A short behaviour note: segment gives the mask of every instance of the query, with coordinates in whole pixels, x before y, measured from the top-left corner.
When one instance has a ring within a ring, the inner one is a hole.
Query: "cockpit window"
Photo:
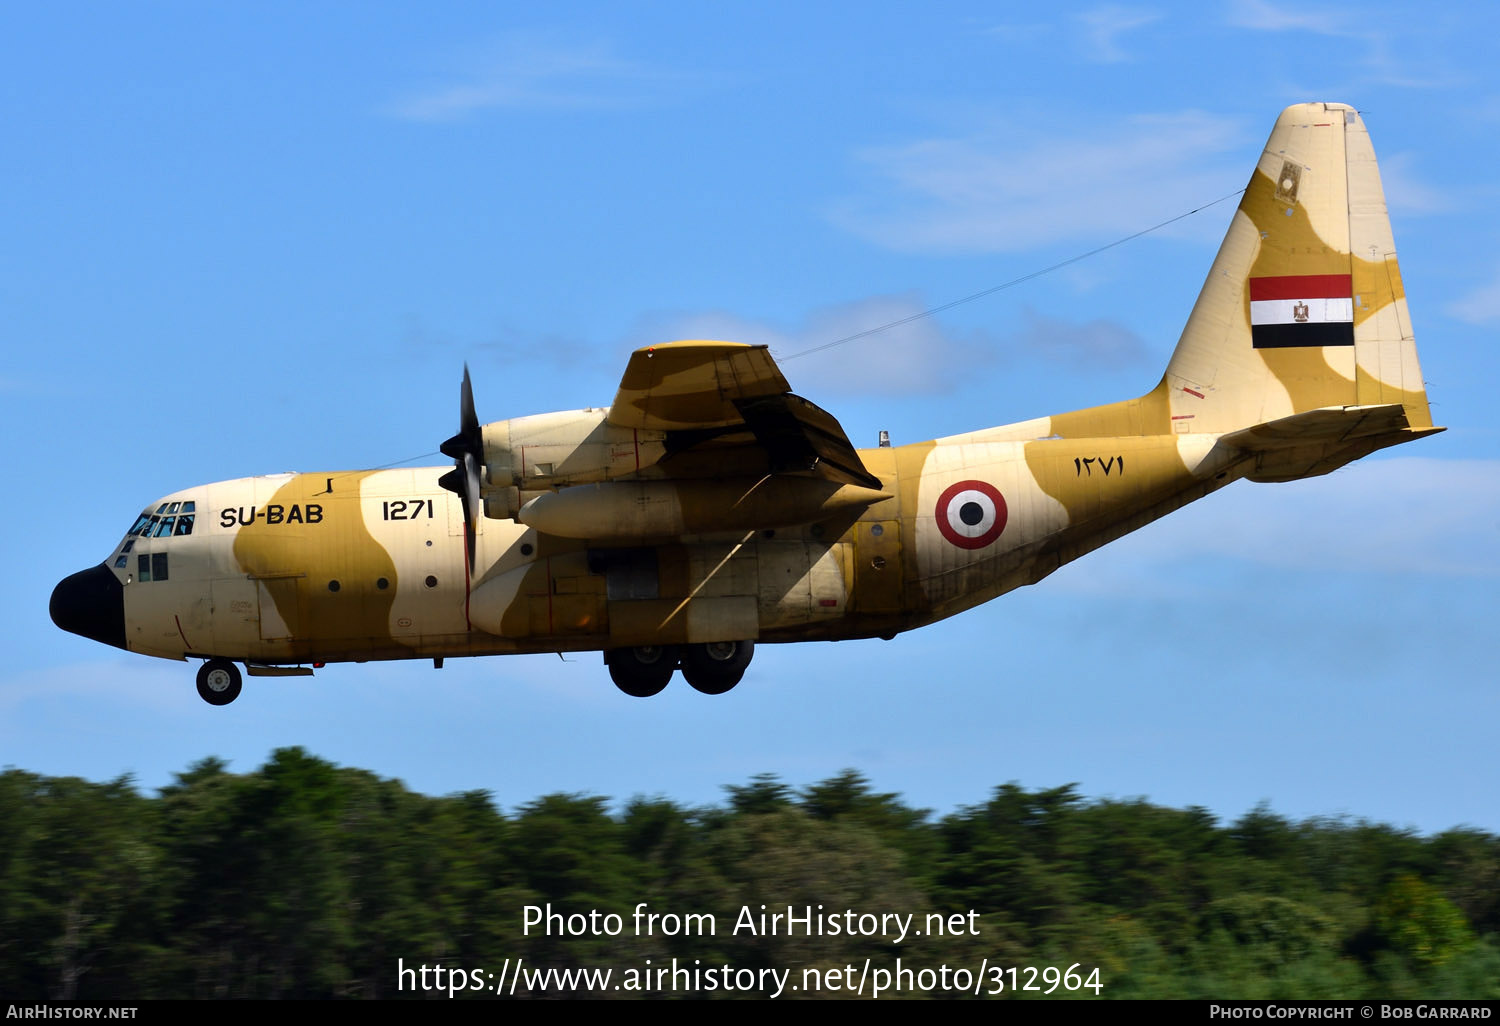
[[[191,535],[193,531],[196,503],[192,500],[181,500],[159,504],[154,514],[150,508],[140,515],[126,535],[127,540],[120,550],[122,554],[130,552],[134,538],[164,538]]]

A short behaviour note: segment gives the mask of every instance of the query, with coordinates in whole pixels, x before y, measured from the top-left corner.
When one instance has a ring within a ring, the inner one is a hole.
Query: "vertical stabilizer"
[[[1407,429],[1432,427],[1375,155],[1359,113],[1344,104],[1310,103],[1289,107],[1280,115],[1169,364],[1163,383],[1174,433],[1230,433],[1320,409],[1401,405]]]

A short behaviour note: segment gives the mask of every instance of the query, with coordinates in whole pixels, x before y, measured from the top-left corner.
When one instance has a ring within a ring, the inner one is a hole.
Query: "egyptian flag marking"
[[[1347,274],[1250,277],[1249,281],[1252,342],[1254,348],[1313,347],[1354,345],[1351,275]]]

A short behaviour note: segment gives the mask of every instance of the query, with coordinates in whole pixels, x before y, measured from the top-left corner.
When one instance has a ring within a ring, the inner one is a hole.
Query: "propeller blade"
[[[465,453],[464,459],[465,481],[465,489],[463,495],[463,506],[465,514],[466,547],[471,575],[474,568],[476,555],[475,534],[475,522],[481,508],[482,499],[478,466],[478,461],[474,453]]]
[[[465,362],[461,391],[461,433],[469,437],[480,439],[480,428],[476,413],[469,370]]]
[[[482,456],[483,442],[482,430],[476,414],[469,369],[465,363],[461,392],[461,412],[459,432],[441,444],[440,452],[460,462],[465,452],[471,452]]]
[[[465,363],[461,389],[460,420],[459,432],[441,444],[439,451],[455,460],[455,468],[439,479],[439,486],[460,495],[464,518],[466,550],[470,573],[474,569],[476,554],[475,550],[476,520],[481,510],[482,496],[480,469],[483,458],[483,434],[476,413],[469,370]]]

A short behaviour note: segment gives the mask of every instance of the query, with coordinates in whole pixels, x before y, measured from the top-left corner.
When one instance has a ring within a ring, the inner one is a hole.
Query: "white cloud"
[[[1087,58],[1100,63],[1116,63],[1130,60],[1131,56],[1124,49],[1119,38],[1126,33],[1161,19],[1160,13],[1107,4],[1074,15],[1072,19],[1082,27]]]
[[[1305,8],[1291,9],[1280,8],[1262,0],[1240,0],[1230,5],[1229,23],[1233,26],[1265,31],[1309,31],[1324,35],[1351,36],[1348,26],[1359,22],[1339,12],[1309,10]]]
[[[600,109],[633,105],[647,99],[651,87],[666,77],[646,66],[619,58],[608,43],[563,43],[543,38],[518,35],[502,39],[460,76],[456,83],[416,91],[388,106],[386,112],[401,119],[432,122],[455,121],[486,109],[537,110]]]
[[[1034,363],[1065,367],[1075,373],[1110,372],[1151,362],[1151,350],[1141,338],[1119,323],[1099,318],[1082,324],[1025,309],[1021,329],[1003,334],[984,331],[953,332],[940,318],[927,316],[919,293],[872,297],[810,311],[798,325],[782,326],[719,312],[661,315],[645,320],[632,335],[633,346],[668,339],[710,339],[769,345],[794,389],[815,399],[825,395],[922,395],[951,393],[965,380],[989,368]]]
[[[1171,515],[1169,529],[1154,526],[1094,557],[1090,573],[1069,578],[1073,586],[1090,590],[1137,589],[1140,576],[1150,577],[1156,567],[1233,560],[1300,571],[1488,578],[1500,576],[1500,460],[1449,460],[1415,456],[1363,460],[1326,476],[1285,484],[1236,483],[1207,500]]]
[[[1446,312],[1464,322],[1476,325],[1490,323],[1500,320],[1500,271],[1497,271],[1492,280],[1445,307]]]
[[[1354,59],[1367,70],[1373,80],[1386,85],[1415,88],[1438,88],[1455,84],[1454,71],[1448,64],[1445,48],[1439,45],[1432,52],[1435,60],[1413,45],[1415,36],[1422,35],[1427,26],[1409,19],[1402,36],[1396,40],[1383,27],[1398,22],[1366,8],[1351,10],[1278,7],[1264,0],[1238,0],[1229,7],[1228,25],[1260,31],[1310,33],[1362,44],[1365,52]]]
[[[929,394],[949,391],[962,374],[971,372],[977,361],[989,360],[980,339],[960,339],[944,331],[937,320],[921,316],[925,307],[916,293],[873,297],[814,310],[798,325],[783,327],[715,311],[653,317],[634,333],[642,339],[715,339],[768,345],[796,390],[817,395],[830,393],[859,394]],[[834,341],[906,318],[916,319],[849,343],[847,351],[831,350],[839,356],[825,359],[821,354],[791,362],[789,358]]]
[[[1031,46],[1051,34],[1054,28],[1052,24],[1036,22],[1023,24],[1009,23],[992,25],[984,30],[986,34],[994,37],[1006,45]]]
[[[1480,98],[1476,98],[1471,105],[1466,105],[1466,111],[1474,119],[1491,123],[1500,122],[1500,96],[1491,95]]]
[[[1421,158],[1409,152],[1401,152],[1380,158],[1380,173],[1388,207],[1401,215],[1417,215],[1446,212],[1454,207],[1447,192],[1422,182],[1415,177],[1415,166]]]
[[[888,185],[872,195],[846,201],[830,213],[832,220],[852,233],[897,250],[971,253],[1017,251],[1041,244],[1135,232],[1182,210],[1185,203],[1206,202],[1245,182],[1252,164],[1243,130],[1234,122],[1195,110],[1172,114],[1138,117],[1061,136],[1031,137],[1013,125],[999,125],[965,138],[933,139],[869,150],[860,155]]]
[[[1097,319],[1084,323],[1076,323],[1042,315],[1028,307],[1024,312],[1025,328],[1007,339],[1007,349],[1012,352],[1034,354],[1050,363],[1109,370],[1140,366],[1151,361],[1155,355],[1142,338],[1118,322]]]
[[[171,663],[132,655],[24,670],[7,679],[0,691],[0,706],[11,720],[30,704],[64,701],[81,702],[105,707],[148,708],[158,713],[179,712],[192,705],[182,698],[187,695],[200,704],[192,683],[197,664]]]
[[[1500,460],[1448,460],[1425,457],[1394,457],[1358,463],[1333,474],[1305,482],[1283,496],[1275,486],[1252,487],[1230,529],[1203,540],[1207,549],[1233,555],[1241,540],[1249,542],[1252,558],[1275,565],[1391,573],[1494,577],[1500,573]]]

